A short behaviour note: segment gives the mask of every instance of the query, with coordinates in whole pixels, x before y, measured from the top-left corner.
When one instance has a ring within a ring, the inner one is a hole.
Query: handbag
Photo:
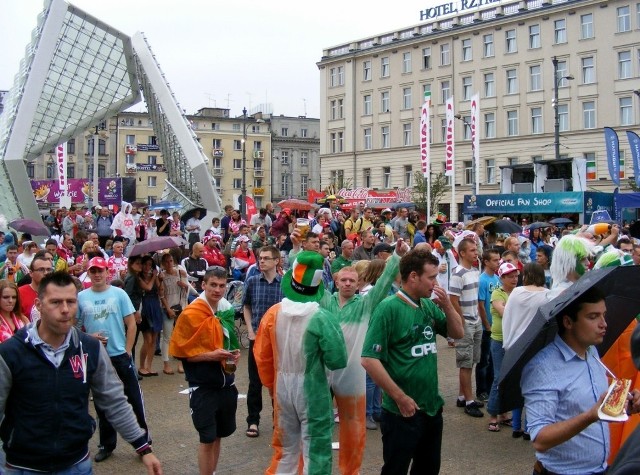
[[[183,310],[181,305],[179,304],[175,304],[177,305],[170,306],[170,308],[175,314],[175,318],[178,318]]]

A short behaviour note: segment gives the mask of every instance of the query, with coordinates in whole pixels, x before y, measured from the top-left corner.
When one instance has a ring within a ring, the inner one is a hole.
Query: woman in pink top
[[[17,331],[29,323],[29,320],[22,314],[17,286],[13,283],[5,280],[0,280],[0,343],[9,339]]]

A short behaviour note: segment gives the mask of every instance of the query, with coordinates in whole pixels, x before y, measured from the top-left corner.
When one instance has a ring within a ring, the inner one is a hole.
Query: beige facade
[[[454,97],[455,111],[465,120],[470,113],[470,98],[477,92],[480,96],[480,193],[500,193],[500,167],[525,164],[554,159],[554,56],[558,61],[558,78],[574,77],[558,80],[558,108],[561,158],[586,158],[588,166],[595,165],[595,175],[586,185],[592,191],[613,191],[607,168],[603,127],[614,127],[619,134],[623,173],[621,190],[628,189],[628,178],[634,174],[625,129],[638,130],[640,106],[640,64],[640,2],[619,0],[545,1],[541,0],[501,1],[482,9],[428,19],[417,25],[328,48],[319,63],[321,90],[321,181],[323,187],[341,176],[354,187],[387,188],[411,186],[412,173],[420,169],[419,128],[424,91],[431,91],[432,174],[444,171],[444,130],[446,97]],[[464,195],[474,193],[470,133],[461,120],[455,123],[455,179],[458,208]],[[561,175],[567,171],[560,167],[554,172]],[[451,200],[446,194],[443,203]]]

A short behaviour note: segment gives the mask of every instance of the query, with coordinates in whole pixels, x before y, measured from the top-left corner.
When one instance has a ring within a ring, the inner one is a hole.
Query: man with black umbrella
[[[604,368],[600,363],[595,346],[603,341],[607,329],[605,295],[593,286],[557,315],[558,333],[553,342],[542,349],[525,367],[522,373],[521,385],[531,437],[536,453],[535,474],[604,474],[607,469],[607,459],[609,452],[609,426],[599,418],[598,410],[604,399],[608,385]],[[629,412],[638,412],[640,408],[640,394],[635,390]]]

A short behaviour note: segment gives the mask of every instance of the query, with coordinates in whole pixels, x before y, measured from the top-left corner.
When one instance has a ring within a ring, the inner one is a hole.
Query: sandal
[[[500,421],[499,420],[499,424],[504,426],[511,427],[512,425],[512,418],[507,418],[509,419],[504,419]]]
[[[259,437],[259,430],[257,425],[253,424],[251,425],[250,425],[246,431],[246,436],[250,438],[255,438]],[[252,427],[255,426],[255,428]]]
[[[488,431],[493,432],[498,432],[500,431],[500,427],[498,422],[491,422],[488,427]]]

